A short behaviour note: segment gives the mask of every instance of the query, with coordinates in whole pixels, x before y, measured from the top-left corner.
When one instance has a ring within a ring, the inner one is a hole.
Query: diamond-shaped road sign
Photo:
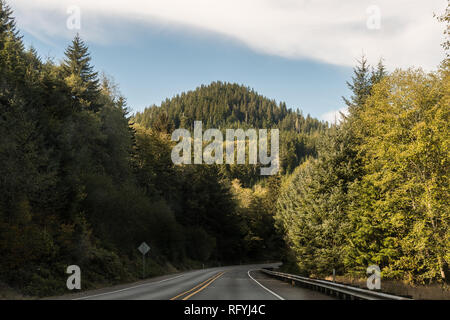
[[[145,243],[147,242],[143,242],[138,248],[138,249],[144,256],[150,249],[150,247]]]

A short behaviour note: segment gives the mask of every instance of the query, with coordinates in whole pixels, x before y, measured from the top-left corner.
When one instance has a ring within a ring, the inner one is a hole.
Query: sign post
[[[147,242],[143,242],[138,248],[138,250],[142,253],[143,261],[143,267],[142,278],[145,279],[145,256],[148,252],[150,249],[150,247],[145,243]]]

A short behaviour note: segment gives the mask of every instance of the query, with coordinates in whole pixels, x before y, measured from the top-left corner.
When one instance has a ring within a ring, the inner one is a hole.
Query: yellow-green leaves
[[[366,173],[362,180],[377,190],[377,196],[366,213],[379,220],[386,230],[379,236],[384,239],[389,236],[393,236],[394,240],[381,246],[380,251],[395,250],[385,267],[385,275],[399,274],[415,281],[422,282],[426,280],[445,278],[449,262],[445,258],[450,248],[448,240],[448,229],[450,220],[448,200],[449,196],[448,182],[449,156],[448,144],[449,138],[449,128],[448,79],[444,72],[427,74],[420,70],[397,70],[372,88],[372,92],[359,116],[357,131],[361,140],[359,151]],[[360,199],[357,207],[365,206]]]

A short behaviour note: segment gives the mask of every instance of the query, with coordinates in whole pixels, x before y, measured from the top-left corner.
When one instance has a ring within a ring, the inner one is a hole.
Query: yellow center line
[[[201,291],[207,287],[213,282],[222,276],[225,272],[222,272],[202,287],[196,291],[187,296],[182,299],[182,300],[186,300],[193,296],[194,295]]]
[[[221,273],[219,272],[206,280],[197,285],[189,290],[186,291],[170,299],[170,300],[174,300],[181,296],[182,296],[194,290],[208,282],[208,281],[215,280],[214,278],[220,275]]]

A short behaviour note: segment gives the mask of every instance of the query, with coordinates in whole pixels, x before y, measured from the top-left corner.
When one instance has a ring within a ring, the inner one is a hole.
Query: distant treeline
[[[299,133],[312,133],[318,131],[323,131],[328,127],[322,122],[309,116],[303,117],[300,111],[293,111],[287,108],[284,102],[277,103],[257,93],[252,89],[246,86],[218,81],[207,85],[202,85],[195,90],[180,94],[170,99],[163,101],[160,106],[152,106],[147,108],[142,112],[137,112],[135,118],[142,126],[151,127],[159,124],[161,115],[165,113],[168,128],[183,128],[192,129],[195,120],[203,119],[204,128],[277,128],[281,130],[290,130]]]

